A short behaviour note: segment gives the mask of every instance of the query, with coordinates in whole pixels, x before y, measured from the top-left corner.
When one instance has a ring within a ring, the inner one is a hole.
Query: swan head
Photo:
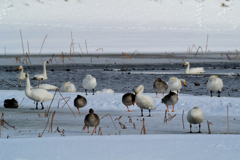
[[[93,114],[94,112],[94,111],[91,107],[89,110],[89,114]]]
[[[178,78],[176,77],[172,77],[168,80],[171,81],[176,80]]]
[[[189,62],[187,61],[185,61],[183,65],[184,68],[185,65],[189,65]]]
[[[209,81],[211,79],[218,78],[218,76],[216,75],[212,75],[211,77],[210,75]]]
[[[185,79],[180,79],[180,80],[184,85],[185,86],[187,87],[187,84]]]
[[[25,75],[26,78],[29,78],[29,74],[27,72]]]
[[[18,68],[18,70],[22,69],[23,67],[21,64]]]
[[[135,91],[135,95],[139,94],[137,93],[142,93],[144,90],[144,86],[143,85],[139,85],[136,89]]]
[[[197,106],[196,106],[192,108],[196,110],[201,110],[201,108]]]
[[[91,75],[87,75],[86,78],[88,79],[92,79],[92,76]]]
[[[71,84],[71,83],[72,82],[68,81],[64,83],[64,86]]]

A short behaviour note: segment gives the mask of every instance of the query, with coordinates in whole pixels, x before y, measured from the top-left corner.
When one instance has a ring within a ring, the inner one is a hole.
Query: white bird
[[[187,84],[185,79],[179,79],[176,77],[171,77],[167,83],[168,87],[168,90],[171,91],[177,91],[177,93],[179,93],[181,88],[182,88],[182,84],[181,83],[185,84],[183,85],[187,87]]]
[[[43,110],[44,108],[44,107],[42,103],[43,102],[48,101],[53,99],[54,95],[46,90],[44,89],[32,89],[31,91],[30,87],[30,83],[29,76],[30,75],[26,74],[26,81],[25,94],[28,98],[33,100],[36,101],[36,109],[38,109],[38,102],[41,102],[42,108]]]
[[[212,91],[218,91],[218,97],[220,97],[220,94],[223,87],[223,84],[222,79],[215,75],[212,75],[207,82],[207,87],[209,88],[211,95],[212,98]]]
[[[19,86],[21,80],[25,80],[25,75],[24,70],[22,65],[20,65],[18,69],[18,70],[22,69],[21,70],[18,76],[19,81],[18,86]]]
[[[200,107],[196,106],[197,107],[192,107],[194,108],[190,110],[187,115],[187,119],[190,125],[190,133],[192,133],[191,128],[192,128],[192,124],[199,124],[199,132],[197,133],[201,133],[200,128],[201,128],[201,124],[204,118],[203,113]]]
[[[69,81],[65,82],[61,87],[61,91],[64,92],[76,92],[76,88],[74,84]]]
[[[185,74],[200,74],[205,72],[204,68],[203,67],[191,68],[190,70],[190,63],[186,61],[185,62],[183,65],[183,66],[187,65],[187,67],[185,71]]]
[[[103,89],[100,91],[96,91],[99,93],[114,93],[114,90],[110,89]]]
[[[40,84],[39,86],[33,87],[31,85],[30,89],[41,89],[50,90],[54,90],[58,89],[58,87],[53,85],[47,84]]]
[[[83,80],[83,85],[82,83],[84,90],[85,88],[86,96],[87,94],[87,90],[91,90],[92,88],[93,92],[93,96],[94,94],[94,88],[96,87],[97,83],[95,78],[90,75],[87,75]]]
[[[149,118],[151,115],[151,110],[155,110],[156,108],[154,104],[154,102],[153,98],[147,95],[142,95],[142,94],[144,90],[144,86],[142,85],[140,85],[136,88],[135,93],[136,97],[135,98],[136,104],[139,105],[137,106],[141,108],[141,116],[143,116],[143,109],[148,109],[149,111]]]
[[[46,61],[43,61],[43,74],[39,74],[35,75],[33,79],[42,80],[47,80],[48,78],[47,79],[46,66]]]

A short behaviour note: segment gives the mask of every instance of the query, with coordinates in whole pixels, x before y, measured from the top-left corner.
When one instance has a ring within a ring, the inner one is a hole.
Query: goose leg
[[[190,133],[192,133],[191,128],[192,130],[192,124],[190,124]]]
[[[38,102],[36,102],[36,109],[38,109]]]
[[[89,126],[87,126],[88,134],[89,132]]]
[[[85,89],[85,92],[87,96],[87,89]]]
[[[222,92],[218,91],[218,97],[220,97],[220,93]]]
[[[163,91],[163,96],[161,97],[164,97],[164,93]]]
[[[143,118],[143,109],[141,109],[141,115]]]
[[[130,112],[129,107],[127,105],[128,112]]]
[[[169,113],[169,107],[167,105],[167,110]]]
[[[212,91],[210,91],[211,95],[212,98]]]
[[[44,109],[43,103],[41,101],[42,109]]]
[[[157,93],[156,91],[156,98],[158,98]]]
[[[96,132],[97,126],[95,126],[95,134]]]
[[[94,88],[93,90],[93,96],[94,94]]]
[[[199,124],[199,132],[197,133],[201,133],[200,128],[201,128],[201,124]]]
[[[173,105],[172,112],[174,112],[174,107]]]
[[[149,117],[151,117],[151,110],[149,110]]]
[[[80,115],[81,114],[80,111],[79,107],[78,110]]]

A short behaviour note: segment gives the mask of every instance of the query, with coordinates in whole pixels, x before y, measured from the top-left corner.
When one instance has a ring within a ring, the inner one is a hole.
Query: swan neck
[[[43,74],[46,78],[47,77],[46,70],[46,63],[44,63],[43,66]]]
[[[189,73],[190,65],[191,64],[187,63],[187,67],[185,73]]]
[[[30,81],[28,76],[26,79],[26,86],[25,90],[26,92],[30,90],[31,86],[30,85]]]

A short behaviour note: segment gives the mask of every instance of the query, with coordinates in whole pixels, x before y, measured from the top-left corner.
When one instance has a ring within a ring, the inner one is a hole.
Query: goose
[[[74,84],[69,81],[65,82],[64,84],[62,84],[61,88],[61,92],[76,92],[76,88]]]
[[[171,77],[167,83],[169,91],[177,91],[177,93],[179,93],[181,88],[182,88],[182,84],[181,83],[185,84],[183,85],[187,87],[187,84],[185,79],[179,79],[176,77]]]
[[[96,129],[100,122],[99,116],[96,114],[95,114],[93,109],[89,109],[89,114],[86,115],[84,121],[86,127],[87,125],[88,132],[89,134],[89,125],[91,127],[95,127],[95,132],[96,134]]]
[[[187,66],[187,67],[185,71],[185,74],[200,74],[205,72],[204,68],[203,67],[191,68],[190,70],[190,63],[188,61],[185,61],[184,65],[183,63],[183,68],[186,64]]]
[[[93,96],[94,94],[94,88],[96,87],[97,83],[95,78],[90,75],[87,75],[83,80],[83,85],[82,83],[84,90],[85,88],[86,96],[87,94],[87,90],[91,90],[92,88],[93,92]]]
[[[74,99],[74,106],[78,109],[79,113],[80,115],[81,113],[79,109],[80,108],[84,108],[82,107],[86,106],[87,102],[86,98],[80,95],[76,95],[78,96]]]
[[[33,77],[33,79],[42,80],[47,80],[48,78],[47,79],[46,66],[46,61],[43,61],[43,74],[38,74]]]
[[[12,99],[8,99],[4,100],[4,107],[7,108],[18,108],[18,103],[13,97]]]
[[[220,94],[223,87],[223,84],[222,79],[215,75],[212,75],[207,82],[207,87],[209,88],[211,95],[212,98],[212,91],[218,91],[218,97],[220,97]]]
[[[171,92],[162,99],[162,103],[164,103],[167,107],[167,111],[169,112],[169,107],[168,106],[170,105],[174,106],[172,108],[172,112],[174,112],[174,107],[175,105],[178,101],[178,95],[176,91],[169,91]]]
[[[143,116],[143,109],[148,109],[149,111],[149,118],[151,115],[151,110],[155,110],[156,108],[154,104],[154,102],[153,98],[147,95],[142,95],[143,91],[144,91],[144,87],[143,85],[139,85],[136,89],[135,92],[136,98],[135,96],[136,104],[137,104],[140,109],[141,107],[141,116]]]
[[[38,86],[34,87],[30,86],[30,89],[41,89],[50,90],[54,90],[58,89],[58,87],[53,85],[47,84],[41,84]]]
[[[135,95],[131,93],[127,93],[123,95],[122,98],[122,103],[126,106],[128,110],[129,113],[130,111],[128,106],[134,105],[132,106],[134,106],[135,100]]]
[[[163,81],[159,78],[156,80],[155,81],[153,85],[154,90],[156,93],[156,98],[158,98],[157,93],[159,92],[163,92],[163,97],[164,95],[164,91],[165,93],[168,87],[167,83],[164,81]]]
[[[200,107],[196,106],[197,107],[192,107],[194,108],[190,110],[187,115],[187,119],[190,125],[190,133],[192,133],[191,128],[192,128],[192,124],[199,124],[199,132],[197,133],[201,133],[200,128],[201,128],[201,124],[204,118],[203,113]]]
[[[30,99],[34,101],[36,101],[36,109],[38,109],[38,102],[41,102],[42,108],[43,110],[44,108],[44,107],[42,103],[46,101],[52,100],[54,96],[53,94],[44,89],[32,89],[31,91],[30,87],[30,83],[29,76],[27,73],[25,74],[26,80],[25,95]]]
[[[21,64],[18,68],[18,70],[22,69],[21,70],[18,76],[19,81],[18,86],[20,85],[21,80],[25,80],[25,75],[24,70],[22,65]]]

